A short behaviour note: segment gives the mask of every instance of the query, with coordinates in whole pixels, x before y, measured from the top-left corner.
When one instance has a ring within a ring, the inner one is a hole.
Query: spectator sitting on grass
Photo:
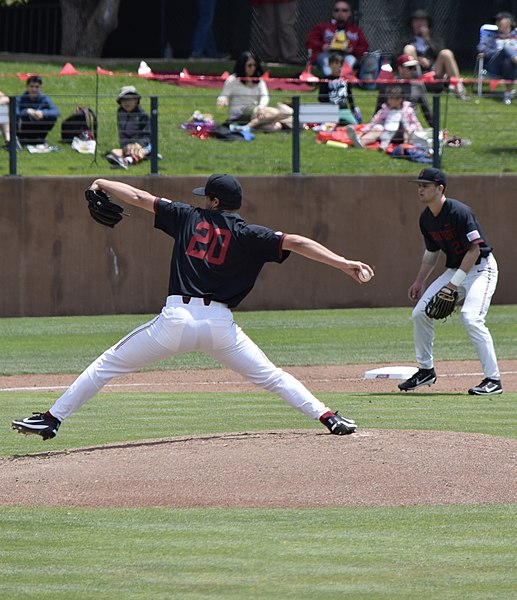
[[[233,73],[225,80],[223,88],[216,102],[218,108],[228,106],[228,121],[243,124],[247,124],[250,120],[254,109],[266,107],[269,102],[269,92],[265,81],[261,78],[263,71],[260,63],[251,52],[245,50],[236,61]]]
[[[150,135],[150,118],[146,111],[139,105],[141,97],[134,86],[122,86],[116,102],[120,105],[117,114],[117,124],[120,147],[113,149],[105,156],[109,163],[126,170],[130,165],[136,164],[142,160],[151,152]]]
[[[386,102],[374,116],[371,121],[362,128],[361,132],[356,131],[352,125],[347,126],[346,130],[349,138],[355,148],[361,148],[379,141],[380,145],[379,150],[386,151],[390,144],[399,144],[408,142],[413,131],[421,130],[422,127],[410,102],[403,99],[403,89],[399,86],[392,86],[388,91]]]
[[[331,73],[327,78],[319,83],[319,89],[318,100],[323,103],[327,103],[336,104],[339,108],[339,124],[346,124],[357,125],[358,123],[354,114],[356,109],[350,84],[340,76],[344,61],[343,55],[338,53],[332,53],[329,58],[329,65]]]
[[[330,55],[335,52],[340,52],[351,68],[357,69],[363,56],[368,50],[368,42],[361,28],[357,25],[352,23],[352,11],[351,6],[347,1],[337,0],[334,4],[332,11],[332,18],[328,21],[316,24],[307,34],[306,45],[311,63],[316,65],[325,78],[330,74],[330,68],[328,62]]]
[[[403,54],[397,58],[397,70],[398,74],[395,80],[402,80],[396,83],[403,88],[404,95],[404,99],[410,101],[415,111],[416,111],[419,104],[425,119],[429,127],[433,127],[433,115],[427,97],[427,91],[424,83],[417,79],[418,75],[417,71],[418,61],[412,56]],[[387,84],[381,84],[379,87],[379,92],[374,113],[375,114],[387,100],[387,91],[394,82]]]
[[[228,106],[228,122],[233,130],[249,131],[251,129],[269,132],[283,129],[283,121],[288,128],[289,121],[292,117],[292,108],[285,104],[279,103],[276,108],[268,106],[269,102],[269,92],[265,81],[261,78],[263,71],[260,63],[251,52],[245,51],[240,55],[235,64],[234,73],[226,79],[222,91],[217,100],[217,108]]]
[[[46,137],[54,126],[60,114],[59,110],[48,96],[42,93],[42,78],[38,75],[31,75],[26,82],[26,91],[16,98],[17,134],[18,139],[21,144],[39,144],[46,143]]]
[[[509,80],[505,85],[506,89],[503,95],[503,101],[505,105],[510,105],[512,101],[513,91],[513,83],[517,76],[517,30],[515,27],[515,20],[512,14],[507,12],[501,12],[496,15],[495,20],[498,29],[495,35],[486,36],[478,45],[478,51],[485,55],[487,62],[487,71],[491,74]]]
[[[410,24],[412,32],[412,38],[404,43],[403,53],[414,57],[418,62],[422,72],[435,71],[435,76],[439,79],[445,77],[452,79],[459,80],[460,76],[459,68],[454,54],[450,49],[445,48],[442,41],[432,37],[430,31],[432,23],[431,16],[424,10],[417,10],[411,15]],[[468,98],[463,81],[458,81],[456,85],[451,85],[459,99],[467,100]]]
[[[0,124],[0,129],[4,138],[6,145],[7,146],[10,141],[9,111],[9,98],[7,95],[0,91],[0,107],[5,107],[1,110],[4,111],[2,121]]]

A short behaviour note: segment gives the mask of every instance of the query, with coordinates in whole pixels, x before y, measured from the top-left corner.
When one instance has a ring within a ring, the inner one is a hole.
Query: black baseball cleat
[[[402,391],[410,391],[415,389],[421,386],[426,385],[430,386],[436,382],[436,374],[434,368],[429,369],[420,369],[410,378],[403,382],[398,384],[398,388]]]
[[[320,417],[319,421],[328,428],[331,434],[338,435],[345,435],[353,433],[358,429],[355,421],[343,417],[336,412],[331,412],[329,411]]]
[[[39,435],[45,440],[50,439],[55,437],[61,423],[59,420],[48,413],[40,413],[34,412],[32,417],[28,417],[23,419],[16,419],[12,421],[12,428],[20,433],[28,435],[30,434]]]
[[[471,395],[495,395],[502,394],[503,391],[500,380],[493,379],[489,378],[484,378],[479,385],[469,389],[468,392]]]

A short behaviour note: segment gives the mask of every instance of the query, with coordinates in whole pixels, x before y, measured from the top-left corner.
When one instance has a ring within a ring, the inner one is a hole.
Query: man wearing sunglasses
[[[325,78],[332,74],[329,65],[329,56],[333,53],[341,53],[345,60],[353,69],[364,54],[368,49],[368,42],[360,27],[350,22],[352,14],[351,5],[345,1],[338,0],[334,5],[332,12],[332,17],[330,21],[317,24],[308,33],[306,44],[311,64],[315,64]]]

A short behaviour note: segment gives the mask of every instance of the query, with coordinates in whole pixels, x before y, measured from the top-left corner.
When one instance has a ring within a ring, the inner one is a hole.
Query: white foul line
[[[228,385],[236,385],[249,384],[245,381],[215,381],[209,382],[190,381],[186,382],[157,382],[135,383],[120,383],[108,384],[103,388],[127,388],[150,387],[162,387],[199,386]],[[0,392],[10,392],[33,391],[37,392],[44,391],[51,391],[66,390],[70,386],[38,386],[22,387],[0,388]],[[363,378],[353,378],[318,379],[312,379],[310,383],[325,383],[343,381],[363,381]],[[439,375],[440,378],[473,376],[482,376],[483,374],[479,372],[465,372],[461,373]],[[500,375],[516,375],[517,371],[503,371]]]

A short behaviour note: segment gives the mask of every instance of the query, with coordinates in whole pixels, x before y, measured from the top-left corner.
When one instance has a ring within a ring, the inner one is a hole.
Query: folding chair
[[[477,83],[477,96],[480,97],[482,96],[482,89],[483,79],[489,77],[489,74],[485,67],[484,60],[484,54],[480,52],[477,55],[475,73],[476,71]],[[479,42],[485,40],[487,36],[491,36],[495,35],[498,30],[497,25],[491,24],[485,24],[480,27],[480,33]]]
[[[9,122],[9,106],[7,105],[0,105],[0,125],[8,124]]]

